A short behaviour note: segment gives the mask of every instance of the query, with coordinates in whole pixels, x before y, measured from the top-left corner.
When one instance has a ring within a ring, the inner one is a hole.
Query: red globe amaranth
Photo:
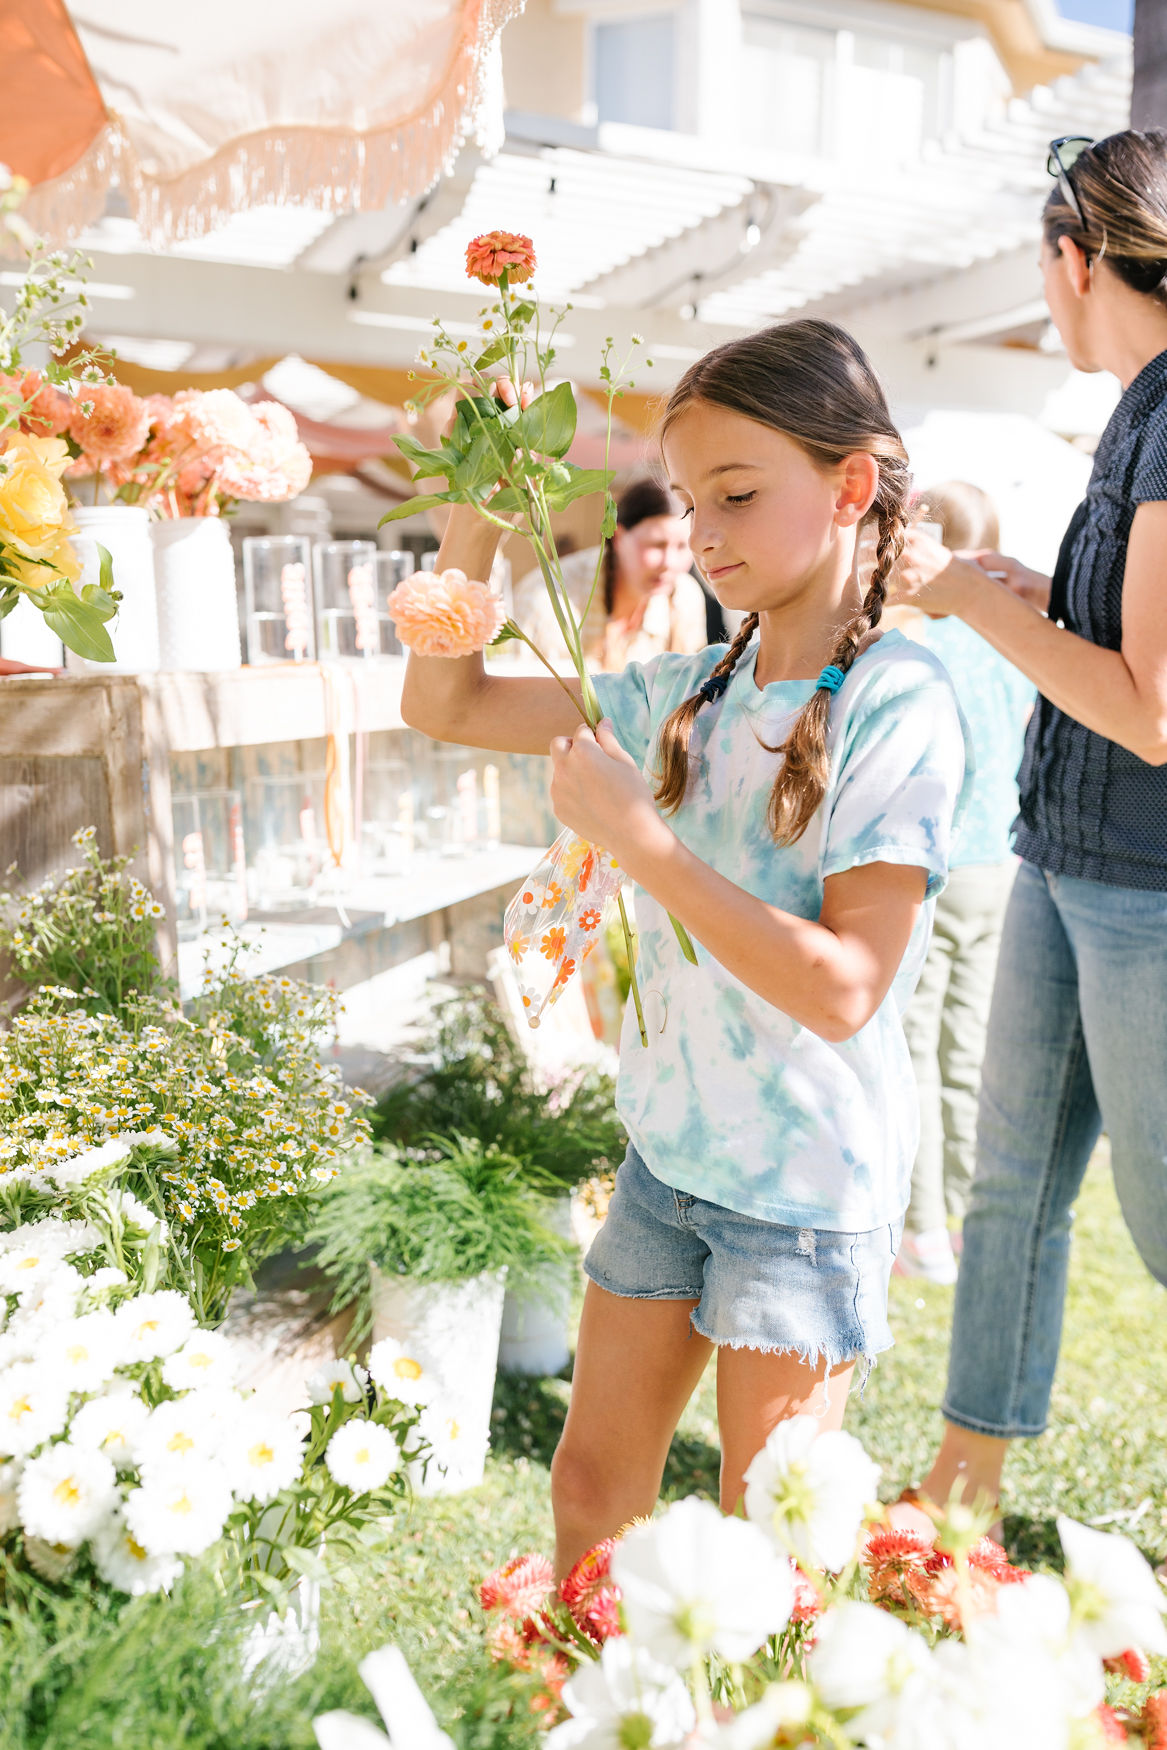
[[[466,273],[486,285],[497,285],[505,272],[509,284],[523,283],[532,277],[537,265],[533,241],[526,236],[499,230],[481,234],[470,241],[466,250]]]

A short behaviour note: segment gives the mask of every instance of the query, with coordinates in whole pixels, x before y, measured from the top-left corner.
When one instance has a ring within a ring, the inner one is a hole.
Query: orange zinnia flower
[[[530,279],[535,270],[536,260],[533,242],[527,236],[501,231],[492,231],[478,236],[471,240],[466,249],[466,274],[488,285],[497,285],[505,272],[509,283],[521,283]]]
[[[566,945],[566,930],[561,926],[555,926],[543,934],[540,945],[541,951],[549,960],[558,960],[562,955]]]

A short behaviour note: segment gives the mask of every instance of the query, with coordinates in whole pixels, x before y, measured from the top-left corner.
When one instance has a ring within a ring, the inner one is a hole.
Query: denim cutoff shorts
[[[833,1367],[852,1359],[871,1360],[894,1343],[887,1319],[888,1283],[903,1223],[861,1232],[798,1228],[762,1221],[673,1188],[656,1178],[631,1144],[618,1174],[607,1217],[586,1256],[584,1267],[589,1278],[608,1293],[632,1299],[696,1300],[691,1319],[694,1330],[718,1346],[795,1353],[805,1361]]]

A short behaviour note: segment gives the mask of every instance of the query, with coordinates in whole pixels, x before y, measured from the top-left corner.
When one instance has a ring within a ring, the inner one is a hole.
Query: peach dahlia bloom
[[[451,569],[444,572],[416,573],[400,582],[388,598],[387,609],[402,643],[422,657],[460,657],[480,651],[496,636],[506,616],[501,602],[483,583],[467,578],[461,570]]]
[[[510,285],[530,280],[535,270],[536,260],[533,242],[526,236],[499,230],[482,234],[471,240],[466,249],[466,274],[488,285],[497,285],[505,272]]]
[[[127,460],[142,448],[149,434],[150,414],[146,404],[127,387],[119,384],[85,385],[70,421],[70,434],[86,456],[96,465]]]

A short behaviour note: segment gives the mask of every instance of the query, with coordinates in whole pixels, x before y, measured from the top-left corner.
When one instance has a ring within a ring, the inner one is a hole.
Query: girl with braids
[[[887,580],[901,551],[909,483],[903,447],[867,358],[846,334],[827,322],[795,321],[719,347],[687,371],[668,403],[661,435],[665,462],[687,513],[693,558],[724,605],[747,614],[733,642],[595,677],[606,718],[595,735],[579,723],[557,682],[486,675],[480,659],[409,661],[403,704],[407,722],[442,738],[553,756],[552,805],[565,825],[609,850],[639,886],[640,970],[649,1046],[626,1016],[618,1102],[631,1139],[604,1226],[592,1246],[569,1413],[551,1473],[562,1568],[602,1537],[653,1508],[673,1430],[712,1352],[717,1349],[723,1507],[734,1509],[750,1463],[780,1420],[804,1412],[839,1426],[853,1369],[888,1347],[887,1286],[907,1201],[918,1124],[914,1082],[899,1015],[925,954],[933,896],[944,885],[953,824],[968,778],[964,727],[946,671],[923,647],[879,627]],[[490,560],[489,528],[452,518],[440,561],[483,576]],[[866,591],[859,583],[858,533],[871,520],[877,557]],[[671,911],[696,943],[697,965],[684,958],[668,919]]]
[[[1042,275],[1050,314],[1077,369],[1112,372],[1123,392],[1098,446],[1085,500],[1071,520],[1051,580],[996,552],[957,555],[913,537],[897,580],[898,592],[931,614],[955,615],[1017,667],[1039,689],[1020,770],[1016,848],[1021,860],[1006,913],[988,1029],[978,1118],[976,1170],[964,1223],[941,1448],[921,1491],[929,1502],[959,1494],[996,1500],[1010,1440],[1044,1431],[1060,1339],[1073,1207],[1101,1128],[1107,1130],[1116,1191],[1135,1246],[1155,1278],[1167,1278],[1167,133],[1126,131],[1094,143],[1084,139],[1052,141],[1048,167],[1055,180],[1043,214]],[[926,1515],[906,1504],[899,1518],[924,1528]]]

